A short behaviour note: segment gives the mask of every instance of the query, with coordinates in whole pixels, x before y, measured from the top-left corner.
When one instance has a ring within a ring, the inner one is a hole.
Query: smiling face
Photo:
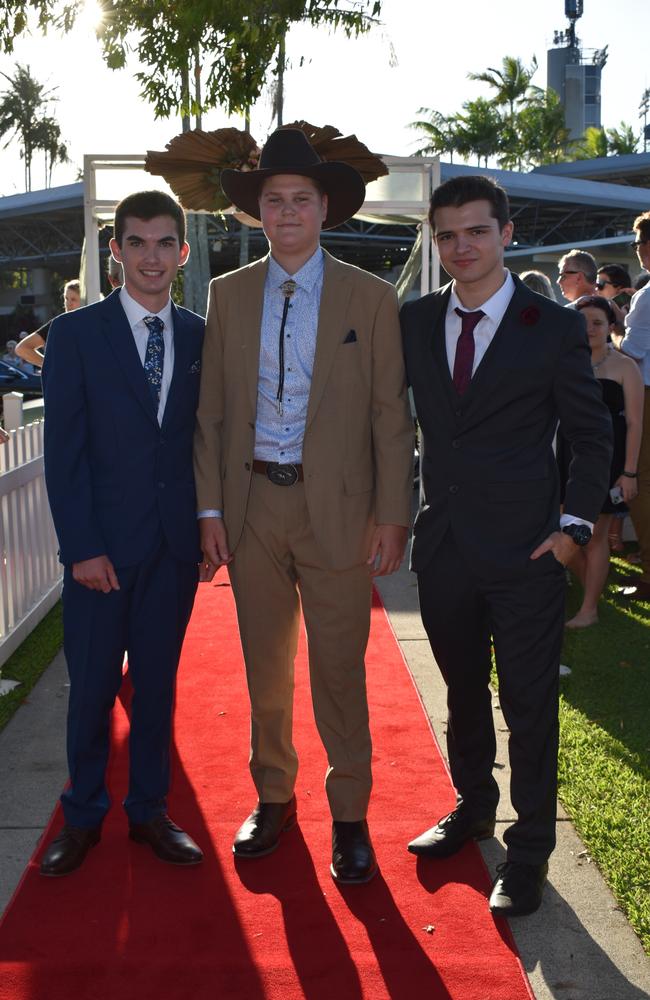
[[[504,278],[504,249],[511,243],[513,226],[510,221],[501,229],[498,221],[491,213],[491,205],[489,201],[481,199],[461,205],[436,208],[434,215],[434,239],[439,253],[441,264],[450,276],[455,279],[458,293],[462,301],[464,292],[477,302],[485,301],[502,286]]]
[[[312,179],[298,175],[273,175],[264,182],[260,196],[260,216],[265,234],[270,243],[273,256],[283,265],[283,261],[292,261],[293,273],[314,254],[319,244],[321,228],[327,214],[328,201],[326,196]]]
[[[586,306],[580,310],[586,322],[589,345],[592,353],[597,355],[606,349],[608,336],[614,327],[609,323],[608,318],[603,310],[594,306]]]
[[[160,311],[167,301],[171,284],[176,275],[178,268],[186,262],[190,249],[187,243],[180,243],[176,222],[171,216],[159,215],[147,221],[129,216],[125,219],[124,232],[120,246],[114,238],[110,242],[111,252],[116,261],[122,264],[127,291],[138,302],[153,313]]]

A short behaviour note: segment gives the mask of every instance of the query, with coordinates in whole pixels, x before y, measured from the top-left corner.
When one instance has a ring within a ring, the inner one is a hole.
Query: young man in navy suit
[[[504,833],[508,856],[489,898],[492,912],[503,915],[528,914],[539,907],[555,837],[559,663],[564,621],[564,566],[577,546],[587,543],[608,489],[612,425],[593,374],[583,318],[528,289],[504,267],[504,252],[513,232],[506,192],[486,177],[452,178],[433,193],[429,217],[442,264],[453,283],[402,308],[402,324],[406,364],[423,439],[422,474],[426,498],[415,522],[411,567],[417,572],[422,618],[438,665],[448,686],[448,754],[458,807],[407,846],[413,854],[442,859],[458,851],[467,840],[493,836],[499,790],[492,774],[496,748],[489,685],[493,642],[499,681],[499,701],[510,731],[511,799],[517,820]],[[558,419],[574,454],[561,518],[558,479],[552,443]]]
[[[167,816],[171,727],[176,669],[200,574],[207,579],[210,572],[201,566],[192,460],[192,444],[199,385],[204,319],[172,303],[170,285],[189,255],[183,211],[176,201],[161,191],[132,193],[117,206],[111,252],[124,270],[124,285],[102,301],[57,318],[51,326],[43,372],[45,404],[45,476],[64,569],[64,646],[70,678],[67,742],[70,784],[62,796],[65,826],[46,851],[41,864],[42,875],[63,876],[81,865],[89,849],[100,840],[102,823],[110,804],[105,782],[111,711],[122,681],[122,663],[126,651],[134,693],[130,733],[130,774],[125,806],[131,839],[149,845],[162,861],[191,866],[203,860],[199,847]]]

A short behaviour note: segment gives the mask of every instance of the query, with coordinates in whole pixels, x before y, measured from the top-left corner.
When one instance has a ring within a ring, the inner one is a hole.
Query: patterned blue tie
[[[144,370],[157,411],[160,399],[164,356],[164,341],[163,337],[164,323],[158,316],[146,316],[143,320],[149,332],[146,349],[144,364]]]

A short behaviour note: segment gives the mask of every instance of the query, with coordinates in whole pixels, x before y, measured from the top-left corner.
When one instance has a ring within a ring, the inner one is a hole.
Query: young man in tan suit
[[[223,190],[237,207],[261,221],[272,251],[265,259],[211,281],[195,449],[195,462],[202,544],[206,564],[229,566],[244,651],[252,714],[250,767],[260,801],[235,836],[233,851],[241,859],[266,855],[278,846],[281,833],[296,822],[295,780],[298,762],[292,742],[293,669],[301,604],[308,634],[311,687],[316,721],[328,758],[326,789],[333,819],[332,876],[341,883],[363,883],[378,871],[365,819],[371,788],[371,753],[364,661],[369,628],[372,576],[391,573],[399,567],[407,540],[412,484],[412,424],[406,394],[395,291],[387,282],[331,257],[320,246],[320,230],[341,224],[359,210],[366,194],[362,177],[346,163],[322,162],[300,129],[280,129],[269,138],[255,172],[223,171]]]

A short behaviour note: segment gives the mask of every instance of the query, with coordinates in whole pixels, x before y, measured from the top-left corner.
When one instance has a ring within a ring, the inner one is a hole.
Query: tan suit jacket
[[[393,286],[379,278],[335,259],[326,252],[316,348],[302,453],[306,497],[313,530],[326,568],[340,571],[365,560],[374,523],[409,526],[413,468],[413,426],[406,390],[396,296]],[[223,509],[230,550],[235,551],[244,526],[254,454],[262,309],[268,257],[253,264],[212,280],[210,287],[195,445],[195,469],[198,509]]]

